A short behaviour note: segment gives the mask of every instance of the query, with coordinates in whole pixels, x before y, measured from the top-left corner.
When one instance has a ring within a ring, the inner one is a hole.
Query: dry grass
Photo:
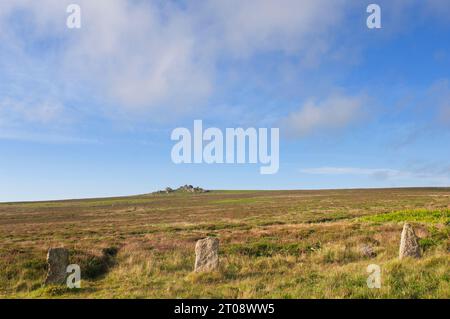
[[[118,198],[53,202],[0,204],[0,296],[10,298],[24,297],[91,298],[171,298],[180,297],[261,298],[450,298],[449,261],[449,227],[450,189],[391,189],[386,190],[274,191],[218,191],[202,194],[166,194]],[[68,290],[63,287],[42,287],[46,271],[46,249],[53,246],[64,246],[71,250],[71,262],[80,264],[82,271],[82,290]],[[195,241],[206,236],[217,236],[220,240],[221,269],[218,273],[200,274],[193,273]],[[424,254],[421,260],[397,261],[399,238],[404,220],[411,221],[416,229]],[[366,267],[374,262],[382,267],[382,289],[368,289],[366,283]],[[359,246],[364,243],[371,245],[376,253],[376,257],[366,257],[361,254]]]

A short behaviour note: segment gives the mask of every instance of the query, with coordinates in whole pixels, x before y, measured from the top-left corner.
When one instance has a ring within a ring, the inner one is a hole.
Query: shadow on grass
[[[93,280],[103,278],[116,263],[115,258],[118,252],[118,248],[116,247],[103,248],[100,254],[96,254],[88,253],[76,250],[71,252],[71,261],[74,263],[79,265],[81,269],[81,274],[83,279],[88,279]]]

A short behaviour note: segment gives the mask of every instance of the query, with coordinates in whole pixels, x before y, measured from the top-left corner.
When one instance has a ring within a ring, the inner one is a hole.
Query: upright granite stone
[[[405,222],[401,236],[401,239],[399,253],[399,258],[402,259],[406,257],[409,257],[418,258],[421,256],[420,247],[415,233],[411,225]]]
[[[48,271],[47,276],[45,282],[46,285],[51,284],[64,284],[66,280],[67,275],[66,270],[69,263],[69,253],[67,249],[63,248],[50,248],[47,255]]]
[[[197,241],[195,248],[196,257],[195,264],[195,272],[205,272],[214,271],[218,270],[219,266],[219,257],[218,255],[219,241],[217,238],[210,237]]]

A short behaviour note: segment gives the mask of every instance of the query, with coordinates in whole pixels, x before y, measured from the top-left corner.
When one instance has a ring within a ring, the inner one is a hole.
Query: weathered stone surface
[[[402,259],[406,257],[411,257],[418,258],[421,256],[420,247],[418,243],[417,237],[411,225],[405,222],[401,236],[401,239],[399,253],[399,258]]]
[[[67,249],[63,248],[50,248],[47,255],[48,271],[46,279],[44,284],[64,284],[66,280],[67,272],[66,274],[66,269],[69,263],[69,253]]]
[[[218,255],[219,241],[217,238],[210,237],[197,241],[195,248],[196,257],[195,264],[195,272],[203,272],[214,271],[218,270],[219,266],[219,257]]]
[[[367,244],[364,244],[360,246],[360,252],[363,257],[370,258],[376,257],[377,254],[376,253],[371,245]]]

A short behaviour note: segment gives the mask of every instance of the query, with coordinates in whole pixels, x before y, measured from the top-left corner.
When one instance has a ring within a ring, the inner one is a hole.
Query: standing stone
[[[69,263],[69,253],[67,249],[63,248],[50,248],[47,255],[48,271],[46,279],[44,284],[64,284],[66,280],[67,275],[66,270]]]
[[[219,266],[219,259],[218,255],[219,241],[217,238],[210,237],[197,241],[195,248],[196,257],[195,264],[195,272],[203,272],[214,271],[218,270]]]
[[[399,253],[399,258],[402,259],[406,257],[411,257],[418,258],[421,256],[420,247],[418,243],[418,241],[414,231],[411,225],[405,222],[401,236],[401,239]]]

